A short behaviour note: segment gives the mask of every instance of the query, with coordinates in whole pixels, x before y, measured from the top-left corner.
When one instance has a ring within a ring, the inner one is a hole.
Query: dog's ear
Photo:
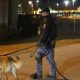
[[[18,61],[20,59],[17,55],[16,58]]]
[[[17,56],[11,56],[13,57],[8,57],[8,60],[11,61],[17,62],[16,61],[21,59]]]
[[[15,61],[12,57],[8,57],[8,60],[11,61]]]

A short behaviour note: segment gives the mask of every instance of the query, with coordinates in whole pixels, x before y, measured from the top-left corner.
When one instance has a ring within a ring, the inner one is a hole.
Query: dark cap
[[[47,7],[43,8],[40,12],[40,13],[45,12],[50,13],[50,9]]]

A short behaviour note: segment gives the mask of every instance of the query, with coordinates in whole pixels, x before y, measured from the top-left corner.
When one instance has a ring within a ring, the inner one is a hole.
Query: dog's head
[[[22,62],[18,56],[11,56],[13,57],[9,57],[9,60],[14,64],[17,69],[18,69],[22,66]]]
[[[11,56],[13,57],[8,57],[9,60],[15,62],[16,62],[21,59],[17,56]]]

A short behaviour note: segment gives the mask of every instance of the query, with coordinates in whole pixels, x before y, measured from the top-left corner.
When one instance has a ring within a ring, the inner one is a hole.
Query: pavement
[[[61,73],[70,80],[80,80],[80,44],[74,44],[65,46],[57,48],[56,47],[55,58],[57,65],[58,68]]]
[[[60,73],[70,80],[80,80],[80,43],[75,43],[77,44],[73,44],[62,46],[56,47],[55,50],[55,60],[57,65],[57,69],[58,69]],[[36,62],[34,58],[35,57],[30,58],[30,53],[32,53],[34,49],[29,49],[31,50],[27,50],[21,51],[11,55],[11,56],[18,55],[21,59],[23,63],[23,66],[18,70],[17,71],[17,75],[18,73],[19,80],[31,80],[30,75],[36,72]],[[19,50],[24,48],[29,47],[35,44],[33,43],[19,43],[21,44],[16,44],[4,45],[0,45],[0,55],[6,54],[14,51]],[[46,62],[46,58],[44,58],[43,61],[43,76],[45,79],[45,75],[49,74],[49,66],[47,60]],[[11,73],[10,71],[8,78],[9,76],[9,80],[15,80],[12,74]],[[59,79],[63,79],[58,73],[57,74],[57,78]]]

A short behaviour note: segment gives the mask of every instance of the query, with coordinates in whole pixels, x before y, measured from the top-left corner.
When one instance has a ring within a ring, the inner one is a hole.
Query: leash
[[[61,74],[57,68],[56,66],[56,69],[58,73],[64,80],[69,80],[62,74]],[[42,48],[45,53],[47,52],[47,53],[46,57],[49,53],[49,51],[45,51],[43,47]],[[53,63],[52,63],[48,57],[47,57],[53,67],[54,67]],[[55,65],[56,63],[54,59]]]
[[[26,48],[25,48],[15,51],[2,55],[0,55],[1,56],[8,56],[14,54],[18,52],[22,51],[35,47],[37,45],[33,45],[33,46]],[[32,57],[33,57],[32,53],[31,56]],[[21,53],[19,53],[19,54],[20,54]]]
[[[34,52],[30,53],[30,56],[31,58],[34,57],[34,56],[37,51],[38,50],[34,50]]]

